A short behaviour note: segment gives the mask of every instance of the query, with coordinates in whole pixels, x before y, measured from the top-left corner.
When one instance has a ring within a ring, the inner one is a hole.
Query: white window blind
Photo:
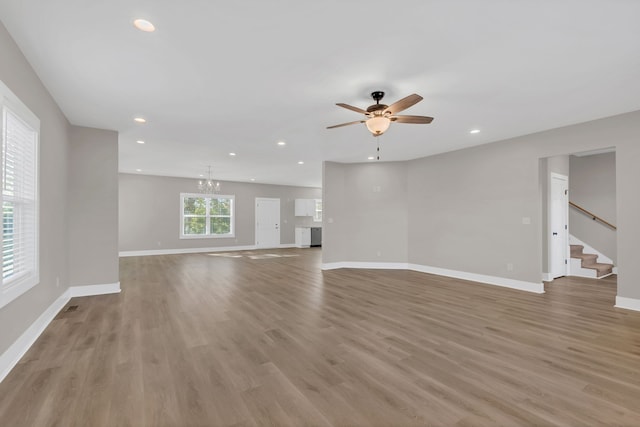
[[[38,211],[37,164],[39,123],[31,117],[30,112],[25,112],[26,107],[16,106],[5,98],[0,98],[2,113],[1,129],[2,143],[2,192],[1,196],[2,206],[2,277],[0,307],[4,305],[37,283],[39,279],[38,256]]]

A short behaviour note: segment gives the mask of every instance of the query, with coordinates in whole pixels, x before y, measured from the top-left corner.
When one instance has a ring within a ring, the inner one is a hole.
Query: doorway
[[[564,276],[569,275],[569,246],[568,223],[568,177],[551,171],[549,179],[549,206],[548,231],[550,234],[548,239],[549,249],[549,263],[551,278],[553,279]]]
[[[256,244],[256,248],[274,248],[280,246],[280,198],[255,198],[255,212],[256,224],[255,228]]]

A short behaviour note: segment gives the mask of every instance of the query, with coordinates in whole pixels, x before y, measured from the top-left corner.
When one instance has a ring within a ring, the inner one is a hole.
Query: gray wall
[[[117,283],[119,279],[118,236],[118,132],[72,126],[71,131],[71,146],[69,176],[69,201],[68,205],[69,229],[69,282],[70,286]]]
[[[326,162],[324,166],[323,199],[324,220],[323,237],[323,262],[327,263],[344,261],[355,262],[407,262],[407,237],[408,229],[407,206],[407,173],[406,164],[402,162],[381,162],[350,165]]]
[[[516,144],[493,144],[416,160],[408,162],[410,187],[409,198],[409,263],[488,275],[537,282],[541,280],[541,227],[538,172],[539,165],[538,158],[531,159],[531,153]],[[522,222],[523,217],[531,218],[531,224],[525,226]],[[507,271],[507,264],[513,264],[513,271]],[[537,263],[530,263],[531,256],[537,259]]]
[[[40,283],[0,310],[0,354],[7,350],[12,343],[65,291],[68,280],[67,255],[67,178],[69,143],[69,124],[60,110],[7,32],[4,26],[0,22],[0,78],[41,121],[40,137]],[[60,278],[61,286],[56,286],[56,278]]]
[[[4,353],[28,327],[72,285],[96,285],[116,282],[118,278],[117,250],[115,246],[117,229],[117,133],[72,127],[0,22],[0,78],[40,120],[40,160],[39,169],[40,203],[40,283],[0,310],[0,354]]]
[[[408,177],[408,261],[416,264],[540,283],[542,270],[542,191],[540,183],[540,159],[615,146],[617,154],[616,182],[618,234],[618,296],[640,299],[640,264],[636,260],[636,242],[640,240],[640,200],[637,196],[637,186],[640,181],[640,169],[637,165],[640,154],[640,111],[602,119],[407,162],[397,167],[407,169]],[[332,252],[342,246],[349,247],[360,231],[342,227],[339,233],[325,232],[323,262],[362,260],[371,261],[395,261],[389,257],[373,257],[367,247],[358,248],[358,253]],[[348,178],[352,170],[356,173],[362,165],[341,165],[337,179],[330,176],[335,167],[325,167],[325,183],[332,183],[331,191],[325,190],[325,206],[329,209],[336,205],[360,197],[357,187],[345,185],[341,191],[333,181]],[[365,217],[368,207],[351,203],[351,217]],[[389,192],[404,192],[402,182],[396,182]],[[523,216],[531,219],[531,225],[522,224]],[[514,265],[513,271],[506,271],[509,263]],[[406,214],[399,207],[399,215]]]
[[[615,152],[580,157],[570,156],[570,177],[569,184],[571,201],[579,205],[612,224],[616,225],[616,159]],[[575,209],[571,208],[569,214],[570,233],[576,237],[616,262],[617,256],[617,232],[611,228],[599,222],[594,221],[588,216]]]
[[[235,195],[236,211],[235,238],[180,239],[180,193],[197,193],[197,179],[193,179],[127,174],[119,174],[119,251],[132,251],[183,249],[255,245],[255,197],[281,198],[281,244],[295,244],[295,225],[311,225],[311,218],[294,217],[294,199],[299,198],[322,198],[321,189],[312,188],[231,182],[221,182],[222,194]]]

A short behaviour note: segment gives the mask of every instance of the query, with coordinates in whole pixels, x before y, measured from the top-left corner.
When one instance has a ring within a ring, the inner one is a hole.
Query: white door
[[[256,247],[261,248],[273,248],[280,246],[280,199],[275,198],[256,198]]]
[[[552,278],[564,276],[568,274],[569,251],[568,226],[568,177],[561,174],[551,173],[550,178],[549,221],[549,261]]]

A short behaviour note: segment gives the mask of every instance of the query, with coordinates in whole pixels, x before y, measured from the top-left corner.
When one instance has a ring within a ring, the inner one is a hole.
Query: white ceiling
[[[311,2],[296,0],[248,1],[170,0],[0,0],[0,18],[72,124],[120,131],[120,172],[197,178],[211,164],[217,179],[308,186],[321,186],[322,161],[364,162],[375,153],[376,141],[361,124],[327,131],[326,126],[360,119],[357,113],[335,106],[336,101],[367,108],[372,90],[385,90],[387,104],[415,92],[425,99],[403,113],[436,117],[431,125],[394,124],[379,140],[382,160],[406,160],[640,109],[640,0],[607,0],[488,0],[382,1],[330,0]],[[145,18],[156,24],[156,33],[143,33],[131,26],[135,18]],[[133,122],[134,115],[148,118],[144,126]],[[275,145],[280,139],[288,143],[284,148]],[[482,130],[477,135],[468,134],[474,127]]]

